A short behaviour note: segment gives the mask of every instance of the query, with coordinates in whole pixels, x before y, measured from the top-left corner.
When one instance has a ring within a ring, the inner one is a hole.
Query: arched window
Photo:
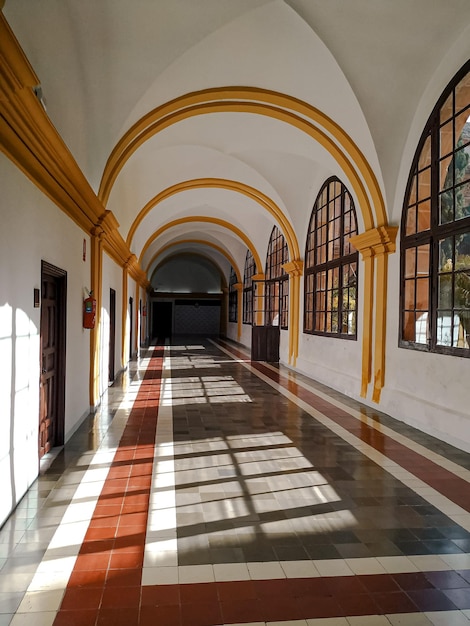
[[[237,283],[237,276],[233,267],[231,267],[231,270],[229,282],[229,322],[237,322],[238,318],[238,292],[235,286]]]
[[[304,332],[312,334],[325,334],[343,338],[357,339],[357,298],[358,254],[349,242],[350,237],[357,234],[357,221],[353,200],[346,187],[334,176],[325,182],[317,197],[311,216],[307,237],[305,259],[304,308]]]
[[[426,125],[419,144],[410,174],[404,204],[401,233],[401,299],[400,346],[470,357],[470,62],[468,62],[444,91]]]
[[[288,275],[284,270],[282,266],[288,262],[288,248],[284,237],[278,227],[275,226],[272,231],[269,243],[266,261],[265,304],[265,323],[269,326],[274,326],[278,325],[283,329],[288,329],[288,302],[289,288]]]
[[[256,273],[256,266],[252,252],[248,249],[246,255],[244,273],[243,292],[243,324],[253,324],[253,285],[252,278]]]

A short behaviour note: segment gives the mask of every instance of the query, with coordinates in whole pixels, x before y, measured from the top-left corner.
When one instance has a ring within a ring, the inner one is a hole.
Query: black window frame
[[[243,324],[253,325],[253,311],[254,307],[253,298],[254,291],[252,278],[257,272],[256,264],[251,250],[247,249],[245,261],[243,287],[243,316],[242,320]]]
[[[230,323],[238,323],[238,291],[235,287],[238,281],[237,275],[232,265],[231,268],[229,282],[229,303],[228,319]]]
[[[279,325],[282,330],[288,330],[289,276],[282,266],[288,263],[288,248],[286,240],[280,229],[274,225],[270,236],[266,258],[265,281],[265,304],[264,313],[266,326]],[[275,320],[276,315],[278,315],[278,324],[272,324]]]
[[[414,350],[470,358],[470,347],[439,344],[439,313],[450,312],[450,336],[455,337],[454,323],[456,311],[464,312],[470,318],[470,295],[468,299],[469,305],[462,308],[456,307],[455,290],[458,278],[470,280],[470,267],[463,270],[456,268],[455,264],[455,238],[470,237],[470,160],[467,160],[466,172],[468,179],[462,183],[456,179],[456,154],[463,154],[465,147],[470,153],[470,124],[466,121],[468,140],[459,146],[460,135],[456,139],[456,119],[461,116],[470,117],[470,89],[464,106],[456,109],[456,89],[465,77],[470,80],[470,61],[468,61],[451,80],[437,102],[425,126],[416,150],[408,180],[403,203],[401,228],[400,271],[399,347]],[[439,307],[439,280],[451,284],[451,307]],[[468,215],[463,218],[456,218],[457,195],[465,188],[469,203],[467,207]],[[427,280],[428,284],[426,290],[427,308],[419,307],[418,295],[418,282]],[[444,246],[440,247],[440,242],[454,240],[448,264],[442,264]],[[452,150],[441,148],[441,137],[446,137],[445,129],[452,126]],[[427,313],[422,331],[425,335],[425,341],[418,341],[417,324],[420,314]],[[419,186],[420,178],[429,180],[429,197],[423,196]],[[429,202],[428,216],[423,220],[418,209]],[[429,259],[425,267],[419,260],[419,249],[426,253]],[[450,197],[451,201],[453,218],[440,220],[448,209]],[[448,159],[443,189],[440,184],[442,166]],[[414,274],[409,273],[410,262],[414,263]],[[447,114],[450,99],[452,103],[451,116]],[[470,344],[470,325],[466,341]],[[458,334],[461,326],[461,317],[459,316]],[[414,340],[408,337],[414,331]],[[413,306],[409,302],[412,294]]]
[[[325,181],[318,194],[313,207],[306,238],[304,282],[304,314],[303,333],[351,340],[357,340],[357,299],[359,279],[359,255],[349,242],[349,238],[358,233],[356,210],[352,196],[346,187],[338,177],[332,176]],[[331,280],[337,275],[337,306],[333,306],[335,288]],[[354,314],[354,331],[349,333],[349,313]],[[333,230],[335,236],[331,237],[332,227],[335,222],[340,230]],[[317,321],[321,315],[322,321],[321,328],[317,328]],[[336,316],[336,330],[331,330]],[[339,203],[339,212],[334,212]],[[345,308],[345,297],[348,304]]]

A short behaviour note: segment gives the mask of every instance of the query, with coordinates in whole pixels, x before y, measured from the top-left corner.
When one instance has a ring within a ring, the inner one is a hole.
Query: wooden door
[[[129,321],[130,325],[129,340],[129,360],[132,360],[134,352],[134,344],[133,327],[134,323],[133,308],[133,297],[129,298]]]
[[[50,451],[52,447],[63,444],[64,421],[65,361],[65,273],[61,272],[61,275],[54,275],[45,271],[43,263],[41,301],[40,342],[41,350],[40,397],[39,432],[39,458]]]
[[[115,377],[115,351],[116,307],[116,293],[114,289],[110,289],[110,302],[109,315],[110,319],[109,334],[109,351],[108,374],[108,378],[109,382],[113,382]]]

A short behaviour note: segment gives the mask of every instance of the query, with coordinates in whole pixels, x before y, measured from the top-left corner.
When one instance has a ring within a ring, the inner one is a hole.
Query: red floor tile
[[[102,607],[107,608],[113,608],[122,607],[131,608],[140,606],[140,597],[141,593],[140,588],[135,586],[129,587],[112,587],[106,586],[103,593],[102,602]]]
[[[162,585],[160,586],[143,586],[141,592],[141,602],[142,606],[163,606],[180,605],[180,585]]]
[[[203,602],[217,604],[219,601],[216,584],[210,583],[206,584],[202,583],[203,584],[188,584],[180,585],[180,592],[181,604],[183,605],[187,603]]]
[[[138,607],[134,608],[120,608],[102,608],[99,612],[98,617],[96,622],[96,626],[133,626],[138,624],[139,615],[139,611]]]
[[[375,603],[378,605],[378,614],[399,613],[408,613],[419,612],[416,603],[415,605],[405,592],[399,591],[400,592],[382,593],[377,593],[371,594]]]
[[[382,575],[365,575],[361,576],[361,582],[368,592],[386,592],[401,591],[398,585],[391,575],[384,574]]]
[[[83,587],[71,588],[69,585],[64,595],[61,606],[61,610],[76,610],[78,606],[82,610],[94,609],[97,610],[100,606],[101,600],[103,593],[103,589],[98,587]]]
[[[140,612],[139,626],[181,626],[182,622],[181,621],[180,607],[175,605],[171,606],[142,606]]]
[[[222,617],[219,604],[212,602],[194,602],[181,605],[181,620],[182,626],[215,626],[222,623]]]
[[[95,626],[98,614],[98,610],[83,610],[76,609],[69,611],[59,611],[54,622],[54,626]]]
[[[370,594],[362,593],[355,594],[348,594],[335,596],[335,598],[342,610],[342,614],[347,616],[370,615],[376,614],[379,612],[376,604],[373,598]]]

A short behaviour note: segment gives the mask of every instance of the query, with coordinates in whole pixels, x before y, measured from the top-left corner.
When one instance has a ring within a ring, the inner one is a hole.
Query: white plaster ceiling
[[[448,80],[470,56],[470,0],[133,0],[6,0],[3,12],[41,82],[48,114],[97,194],[106,164],[114,147],[131,126],[155,108],[192,92],[224,87],[244,87],[278,92],[304,102],[330,119],[351,138],[377,178],[391,223],[398,223],[404,187],[413,153],[424,123]],[[224,179],[258,190],[280,208],[297,234],[301,255],[305,244],[305,234],[315,197],[325,179],[336,174],[349,186],[348,174],[326,147],[291,123],[256,113],[213,111],[179,120],[142,143],[120,170],[106,204],[116,215],[124,239],[143,206],[172,186],[196,179]],[[263,262],[270,232],[276,220],[262,205],[240,192],[206,187],[175,193],[158,204],[144,217],[130,244],[138,258],[155,231],[177,217],[189,219],[155,239],[141,261],[152,273],[159,261],[158,251],[178,240],[189,241],[174,247],[181,252],[202,248],[209,257],[221,255],[203,241],[221,247],[243,269],[246,247],[237,235],[217,224],[202,224],[189,218],[200,215],[230,222],[248,234]]]

